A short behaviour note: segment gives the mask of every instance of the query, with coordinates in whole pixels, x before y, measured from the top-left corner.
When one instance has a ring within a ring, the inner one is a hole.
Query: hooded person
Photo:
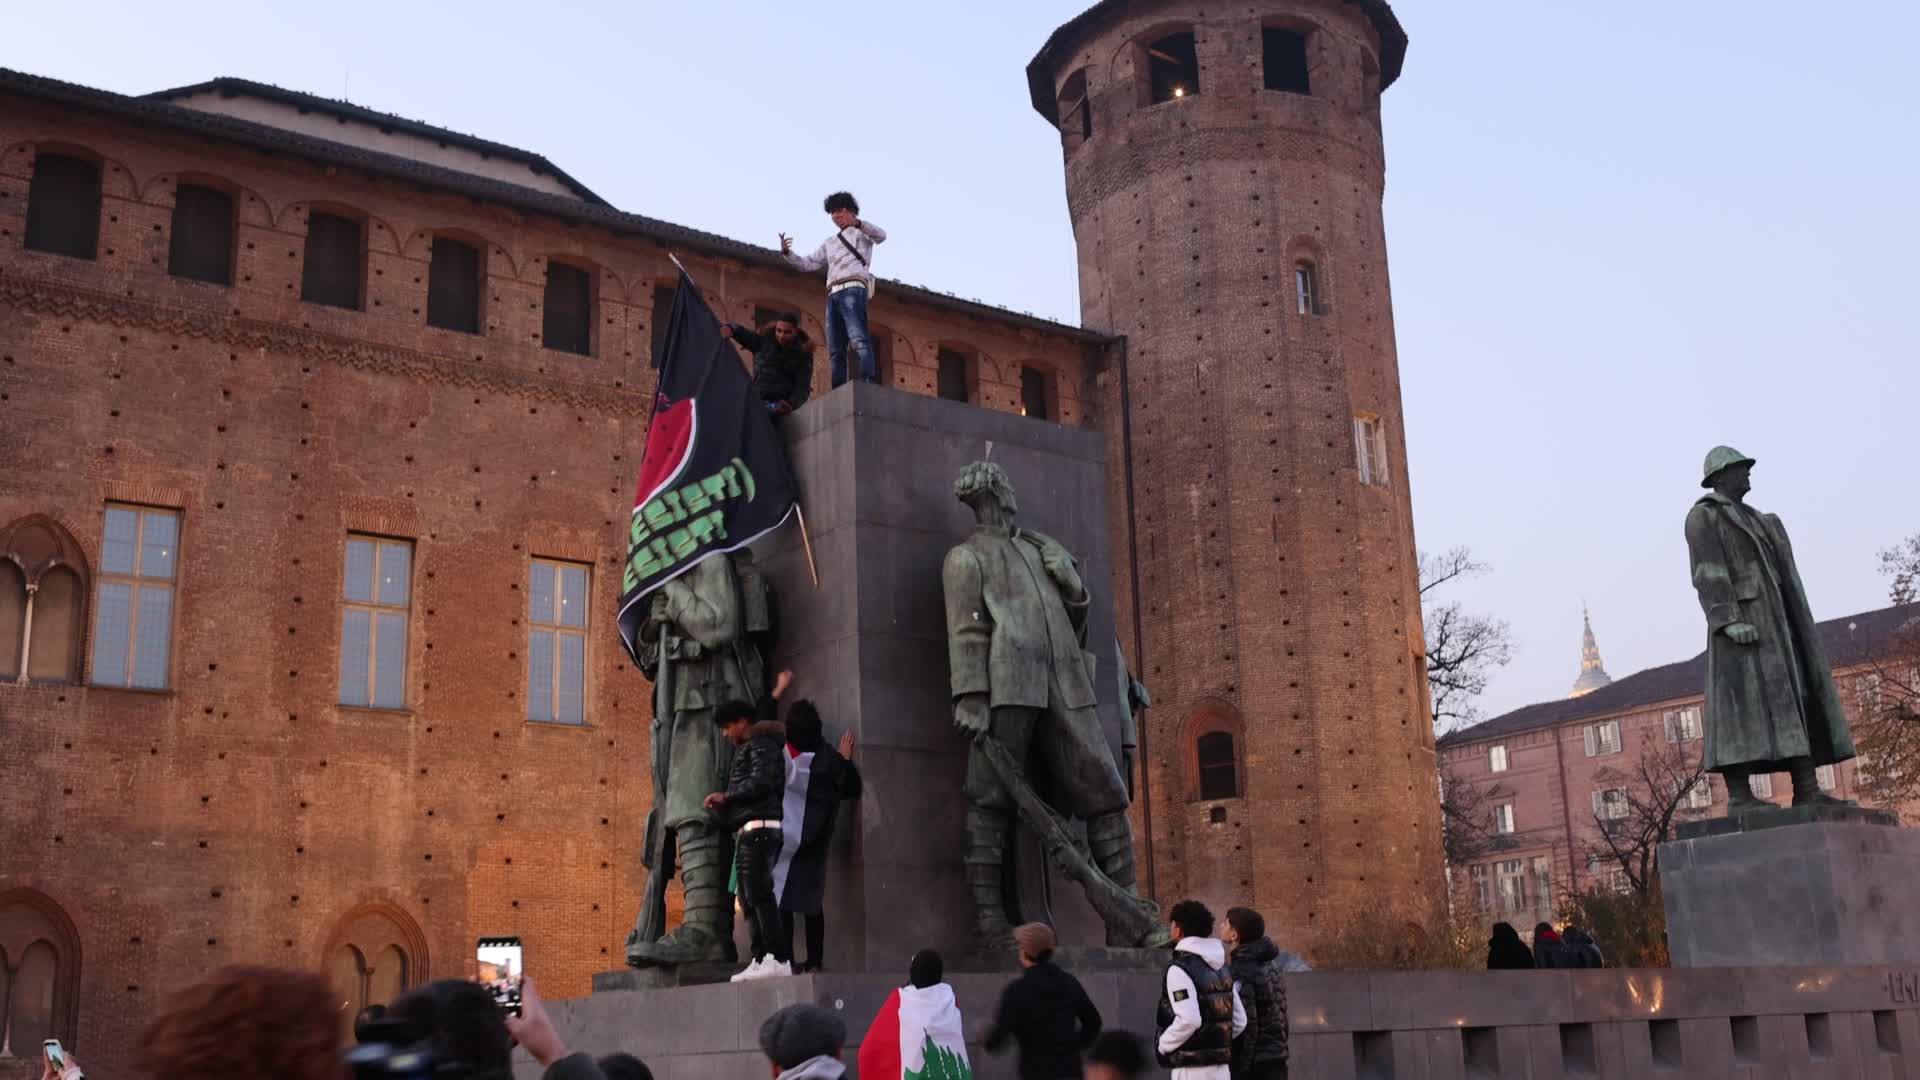
[[[1510,923],[1503,921],[1493,925],[1488,947],[1487,970],[1532,970],[1535,966],[1534,955]]]
[[[783,799],[782,846],[773,873],[785,935],[792,942],[796,916],[806,916],[807,962],[795,970],[821,970],[824,958],[824,899],[827,856],[841,802],[860,797],[863,779],[852,760],[856,744],[851,730],[842,734],[837,749],[826,741],[820,716],[812,701],[801,699],[789,708],[786,723],[788,765]]]
[[[1232,1041],[1246,1030],[1248,1019],[1230,968],[1225,945],[1213,935],[1214,915],[1199,901],[1185,900],[1173,906],[1168,917],[1175,944],[1158,1004],[1156,1050],[1159,1064],[1171,1070],[1172,1080],[1231,1080]]]
[[[1576,967],[1578,962],[1551,923],[1542,922],[1536,925],[1533,944],[1535,967],[1541,969],[1558,969]]]
[[[839,1080],[847,1071],[841,1059],[846,1041],[846,1025],[835,1012],[811,1003],[798,1003],[777,1010],[764,1021],[757,1036],[760,1046],[771,1065],[771,1076],[779,1080]]]
[[[973,1075],[966,1049],[963,1022],[952,987],[943,981],[944,967],[940,953],[923,949],[911,959],[909,984],[896,989],[886,1000],[862,1041],[858,1056],[859,1076],[866,1080],[903,1080],[909,1074],[927,1080],[970,1080]]]
[[[1577,968],[1596,969],[1605,966],[1602,955],[1592,936],[1581,927],[1569,925],[1562,935],[1563,946],[1571,961],[1567,966]]]

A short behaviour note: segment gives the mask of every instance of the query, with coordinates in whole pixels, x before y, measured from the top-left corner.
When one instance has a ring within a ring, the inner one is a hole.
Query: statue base
[[[1733,819],[1696,823],[1679,840],[1661,845],[1657,854],[1673,967],[1920,964],[1920,909],[1910,903],[1915,883],[1920,881],[1920,831],[1897,828],[1891,814],[1853,807],[1819,806],[1755,812]]]

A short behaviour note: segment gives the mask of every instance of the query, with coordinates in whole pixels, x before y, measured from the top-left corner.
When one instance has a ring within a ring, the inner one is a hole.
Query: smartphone
[[[56,1069],[64,1069],[66,1065],[66,1060],[63,1048],[57,1038],[43,1039],[43,1051],[48,1062]]]
[[[521,985],[525,974],[522,943],[517,936],[505,937],[481,937],[477,943],[478,980],[490,989],[497,1003],[512,1016],[521,1015]]]

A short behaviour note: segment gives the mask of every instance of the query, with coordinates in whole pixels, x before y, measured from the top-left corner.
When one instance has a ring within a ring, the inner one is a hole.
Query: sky
[[[1648,0],[1552,4],[1531,0],[1396,0],[1411,41],[1405,72],[1384,98],[1389,246],[1412,497],[1419,545],[1430,552],[1464,545],[1493,569],[1450,595],[1511,623],[1518,652],[1480,701],[1486,715],[1564,695],[1578,672],[1581,604],[1589,605],[1607,668],[1615,677],[1696,654],[1705,643],[1681,530],[1706,450],[1723,441],[1758,459],[1750,502],[1785,518],[1817,617],[1835,618],[1885,603],[1875,552],[1920,529],[1913,406],[1920,399],[1919,144],[1909,43],[1920,39],[1920,4],[1863,0],[1824,10],[1778,0]],[[1077,323],[1076,265],[1056,135],[1029,107],[1023,68],[1053,28],[1079,12],[1084,0],[977,0],[971,6],[856,2],[579,3],[427,5],[337,0],[323,11],[244,2],[22,5],[0,39],[0,65],[132,94],[233,74],[337,98],[541,152],[620,208],[771,246],[779,230],[815,236],[820,193],[849,186],[891,235],[878,267],[887,277]]]

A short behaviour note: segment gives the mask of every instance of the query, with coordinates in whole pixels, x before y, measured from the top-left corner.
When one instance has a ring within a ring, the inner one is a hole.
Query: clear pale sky
[[[1412,42],[1404,75],[1385,97],[1388,227],[1410,464],[1418,541],[1429,551],[1465,544],[1496,569],[1457,595],[1512,622],[1520,652],[1482,701],[1488,714],[1564,694],[1577,672],[1581,600],[1588,601],[1608,668],[1616,677],[1698,652],[1705,628],[1689,586],[1681,527],[1706,449],[1723,440],[1759,459],[1752,502],[1786,518],[1817,616],[1836,617],[1885,603],[1874,552],[1920,527],[1913,406],[1920,397],[1920,272],[1920,147],[1910,43],[1920,40],[1920,4],[1864,0],[1818,9],[1776,0],[1641,0],[1556,4],[1527,0],[1397,0]],[[1029,108],[1022,69],[1053,27],[1082,10],[1082,0],[934,4],[777,2],[419,5],[342,0],[321,11],[248,3],[108,3],[19,6],[0,41],[0,65],[132,94],[231,74],[334,97],[539,151],[621,208],[768,245],[781,228],[817,242],[823,192],[850,186],[891,237],[876,262],[884,275],[1077,323],[1075,260],[1055,134]]]

